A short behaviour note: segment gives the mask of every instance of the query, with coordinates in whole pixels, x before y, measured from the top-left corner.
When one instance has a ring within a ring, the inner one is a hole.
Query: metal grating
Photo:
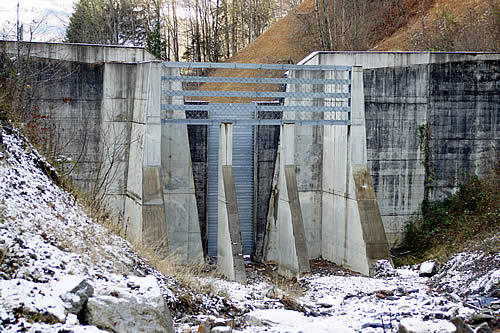
[[[253,251],[254,247],[254,238],[253,234],[254,230],[254,210],[253,206],[254,202],[254,179],[253,175],[254,171],[254,141],[254,126],[245,126],[237,125],[233,127],[233,168],[237,200],[244,254],[250,255]],[[207,212],[208,255],[213,256],[217,256],[217,235],[218,213],[218,160],[219,138],[219,126],[210,124],[208,132],[208,167]],[[225,119],[225,112],[215,112],[210,115],[215,119]],[[253,117],[253,114],[249,113],[241,116]]]
[[[235,124],[248,126],[263,125],[281,125],[285,123],[294,123],[298,125],[350,125],[351,85],[351,66],[267,64],[200,63],[164,62],[163,67],[176,68],[183,71],[186,75],[162,75],[162,81],[179,84],[168,84],[170,88],[162,91],[163,97],[171,97],[177,100],[198,99],[212,102],[207,106],[199,106],[195,107],[176,104],[162,104],[162,110],[168,112],[189,110],[193,114],[187,119],[183,117],[166,117],[162,122],[196,125],[218,125],[222,122],[231,122]],[[209,70],[215,68],[236,70],[274,70],[289,71],[285,77],[245,77],[200,75],[202,69]],[[248,116],[262,112],[278,113],[285,112],[286,118],[265,117],[258,119]],[[264,100],[280,100],[278,105],[261,105],[251,102]],[[223,112],[227,113],[225,117],[214,116],[210,114]],[[279,91],[271,91],[279,85],[286,88]],[[227,84],[221,90],[216,87],[221,84]],[[227,90],[228,85],[236,88]],[[196,111],[200,111],[200,116],[196,116]],[[223,98],[224,103],[216,102]],[[208,117],[204,116],[206,112],[210,113]]]

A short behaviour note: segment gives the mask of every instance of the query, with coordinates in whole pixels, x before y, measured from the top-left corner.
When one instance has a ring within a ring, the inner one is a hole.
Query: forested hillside
[[[305,0],[289,14],[272,26],[254,42],[230,60],[234,62],[259,62],[270,63],[288,60],[297,62],[311,52],[319,50],[389,50],[458,51],[472,50],[479,51],[500,51],[500,0],[481,1],[473,0],[402,0],[380,1]]]
[[[272,24],[292,10],[300,0],[253,0],[249,1],[237,0],[95,0],[79,0],[75,6],[66,35],[66,42],[144,46],[157,57],[165,60],[210,61],[220,61],[235,55],[241,49],[249,44],[269,28]]]
[[[157,57],[166,60],[256,62],[296,62],[314,50],[407,50],[451,51],[468,50],[500,51],[500,0],[391,0],[387,1],[361,0],[254,0],[250,1],[236,0],[78,0],[66,34],[66,41],[73,42],[144,46]]]

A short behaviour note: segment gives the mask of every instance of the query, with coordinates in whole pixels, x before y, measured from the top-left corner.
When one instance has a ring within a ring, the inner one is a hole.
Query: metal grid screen
[[[284,123],[294,123],[298,125],[350,125],[351,89],[351,66],[267,64],[203,63],[164,62],[163,67],[169,69],[162,77],[163,84],[162,95],[162,110],[168,113],[163,122],[197,125],[215,125],[224,122],[230,122],[236,125],[280,125]],[[280,117],[248,117],[248,114],[271,113]],[[186,105],[190,101],[206,101],[209,105]],[[261,101],[277,101],[276,105],[271,105]],[[218,112],[218,117],[210,117],[213,112]],[[189,111],[189,117],[185,116],[185,111]]]

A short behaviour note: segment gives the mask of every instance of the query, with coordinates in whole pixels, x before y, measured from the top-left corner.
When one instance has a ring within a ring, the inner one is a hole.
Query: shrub
[[[436,202],[424,201],[422,205],[422,214],[410,220],[405,226],[404,235],[399,251],[408,253],[418,260],[441,251],[442,247],[447,249],[443,252],[450,252],[464,246],[471,239],[483,232],[498,229],[500,217],[500,195],[499,176],[498,171],[482,180],[475,175],[468,176],[463,184],[459,185],[458,190],[454,195],[444,201]]]

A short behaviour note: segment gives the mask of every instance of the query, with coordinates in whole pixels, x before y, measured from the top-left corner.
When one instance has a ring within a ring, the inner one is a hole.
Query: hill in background
[[[342,34],[342,18],[340,8],[336,9],[338,19],[336,24],[331,21],[332,33],[337,32],[337,37],[332,36],[333,44],[331,50],[394,50],[409,51],[413,50],[436,51],[458,51],[469,50],[500,51],[500,0],[479,1],[475,0],[405,0],[394,1],[368,2],[358,8],[349,4],[344,17],[344,34]],[[321,50],[313,0],[305,0],[295,10],[272,26],[250,45],[231,58],[229,62],[252,63],[280,63],[289,61],[296,63],[312,52]],[[333,11],[330,4],[329,13]],[[386,3],[381,5],[376,3]]]

